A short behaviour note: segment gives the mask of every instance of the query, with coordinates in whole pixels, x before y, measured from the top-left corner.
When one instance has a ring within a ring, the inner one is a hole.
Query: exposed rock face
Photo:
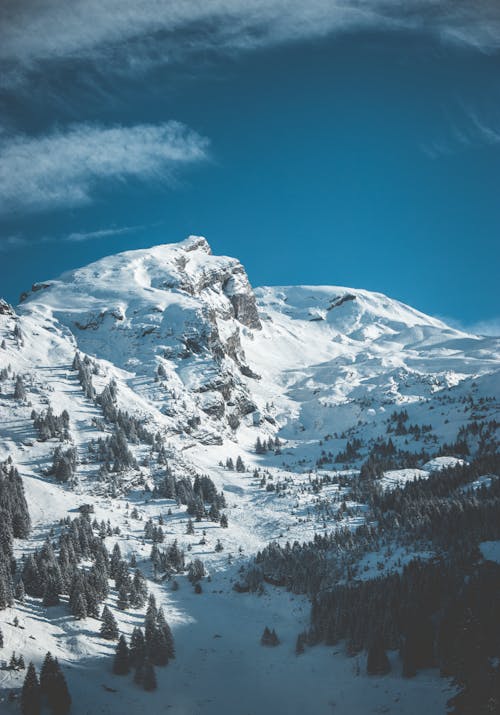
[[[24,296],[23,309],[46,315],[48,308],[57,321],[69,328],[83,352],[105,359],[134,375],[155,380],[163,385],[162,390],[176,395],[160,407],[162,414],[172,416],[177,426],[186,422],[181,415],[187,411],[191,416],[185,429],[191,434],[198,432],[211,441],[209,423],[216,430],[237,428],[242,418],[256,408],[249,396],[244,377],[258,378],[247,362],[241,342],[241,330],[261,330],[254,293],[244,269],[236,258],[214,256],[205,237],[191,236],[182,242],[118,254],[63,275],[59,280],[33,286],[32,291]]]
[[[262,328],[258,314],[255,296],[243,267],[239,263],[234,269],[231,275],[225,281],[223,285],[224,294],[229,298],[233,307],[235,316],[238,321],[249,328],[256,329]]]
[[[230,299],[234,310],[235,316],[239,322],[248,327],[254,329],[261,329],[261,325],[253,293],[242,293],[232,295]]]
[[[11,315],[11,316],[15,315],[15,313],[13,309],[5,300],[1,299],[0,300],[0,315]]]

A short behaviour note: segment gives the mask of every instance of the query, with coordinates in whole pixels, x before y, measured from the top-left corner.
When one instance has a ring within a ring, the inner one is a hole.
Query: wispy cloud
[[[31,239],[21,235],[11,235],[0,238],[0,252],[4,253],[44,244],[67,243],[81,243],[93,240],[102,240],[132,233],[139,231],[147,227],[144,223],[139,225],[117,227],[113,226],[108,228],[89,231],[82,231],[61,235],[36,237]]]
[[[0,237],[0,252],[7,252],[11,251],[25,247],[28,243],[27,239],[21,236],[15,235],[10,235],[8,236]]]
[[[16,75],[23,69],[35,68],[40,60],[85,59],[106,59],[106,68],[126,65],[127,72],[149,62],[167,62],[189,52],[212,47],[220,50],[249,49],[297,39],[305,39],[356,27],[405,27],[439,35],[449,41],[471,45],[485,51],[500,47],[500,4],[495,0],[309,0],[213,0],[206,2],[195,0],[78,0],[46,0],[42,3],[37,0],[3,0],[0,9],[0,60],[5,66],[4,78],[10,72]]]
[[[136,226],[127,226],[119,228],[113,228],[103,229],[85,232],[74,232],[62,238],[61,240],[73,243],[77,243],[106,238],[110,238],[134,232],[143,228],[144,228],[144,225],[138,225]]]
[[[441,136],[421,144],[420,147],[423,152],[432,159],[454,155],[462,151],[473,150],[486,145],[500,145],[500,115],[493,117],[490,110],[488,120],[480,118],[476,110],[469,106],[459,105],[458,110],[449,120],[447,126],[441,130]]]
[[[104,181],[115,181],[130,178],[149,180],[172,181],[178,167],[207,159],[208,140],[177,121],[157,125],[137,125],[130,127],[105,127],[85,124],[75,125],[66,130],[39,137],[16,136],[0,139],[0,214],[14,209],[35,210],[82,205],[91,202],[97,183]]]

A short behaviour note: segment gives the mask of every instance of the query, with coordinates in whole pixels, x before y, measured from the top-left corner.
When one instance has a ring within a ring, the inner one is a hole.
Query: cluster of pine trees
[[[104,389],[102,393],[96,396],[95,401],[102,409],[105,419],[115,425],[117,429],[121,430],[128,441],[135,444],[140,442],[151,445],[155,444],[159,436],[149,431],[141,420],[136,417],[132,416],[126,411],[118,408],[116,399],[118,390],[116,381],[113,379]]]
[[[262,439],[258,436],[255,445],[255,453],[261,455],[259,454],[264,454],[270,451],[280,455],[281,443],[279,436],[274,439],[270,436],[266,441],[266,437]]]
[[[176,539],[171,544],[164,549],[160,549],[155,542],[152,548],[150,557],[153,565],[153,571],[156,578],[160,573],[165,577],[170,578],[173,574],[182,573],[185,569],[185,555],[183,550],[179,546]]]
[[[96,391],[92,382],[92,375],[98,373],[97,364],[87,356],[81,357],[77,351],[73,361],[72,368],[78,372],[79,380],[85,395],[91,400],[94,401],[96,397]]]
[[[72,446],[64,450],[58,445],[53,454],[53,462],[48,472],[48,476],[54,476],[57,481],[65,483],[72,481],[74,478],[76,470],[78,456],[76,447]]]
[[[101,464],[101,473],[118,473],[130,469],[137,469],[138,465],[133,454],[129,448],[128,442],[124,432],[118,427],[112,434],[104,438],[99,437],[99,439],[90,441],[88,449],[90,457]]]
[[[25,498],[22,480],[10,458],[4,462],[0,463],[0,610],[12,605],[15,593],[14,580],[16,565],[13,555],[13,538],[27,538],[30,532],[31,524],[27,503]]]
[[[212,479],[206,475],[196,475],[193,482],[189,476],[177,479],[167,466],[166,474],[161,482],[155,488],[153,492],[153,498],[162,498],[175,499],[177,503],[186,505],[188,514],[196,517],[197,522],[207,517],[212,521],[217,522],[221,520],[222,516],[220,510],[227,507],[226,500],[223,492],[218,492]],[[211,505],[207,511],[206,504]]]
[[[236,460],[236,463],[234,463],[232,457],[227,457],[225,466],[228,471],[236,471],[242,473],[246,471],[245,465],[240,455],[239,454]]]
[[[148,593],[145,577],[138,568],[132,575],[126,561],[122,559],[119,545],[116,544],[110,557],[101,536],[94,533],[94,528],[100,529],[98,523],[91,524],[89,515],[85,513],[72,520],[64,520],[62,532],[53,544],[48,538],[41,547],[21,560],[16,588],[16,598],[21,599],[24,593],[42,599],[45,606],[59,605],[61,594],[69,595],[69,608],[74,618],[99,617],[99,605],[108,597],[109,587],[109,578],[114,579],[114,585],[118,593],[117,604],[121,610],[144,607]],[[79,563],[83,560],[90,562],[90,566],[79,568]]]
[[[24,715],[39,715],[44,704],[48,706],[54,715],[65,715],[69,712],[71,705],[71,698],[65,678],[57,659],[48,652],[42,665],[39,679],[33,662],[29,662],[21,693],[21,710]]]
[[[137,608],[142,608],[146,601],[148,593],[145,577],[140,570],[136,568],[132,577],[129,571],[129,566],[126,561],[122,558],[120,549],[117,542],[114,547],[110,560],[110,567],[109,574],[114,580],[115,587],[118,592],[117,605],[121,610],[127,610],[128,607]]]
[[[154,690],[157,686],[155,671],[155,666],[166,666],[175,656],[175,647],[172,632],[167,622],[162,607],[158,608],[153,594],[149,596],[148,606],[145,617],[144,628],[135,627],[128,644],[125,636],[120,634],[114,657],[113,672],[117,675],[126,675],[132,671],[134,672],[134,681],[146,691]]]
[[[366,479],[370,479],[382,477],[384,472],[389,470],[403,468],[415,468],[429,460],[431,455],[423,449],[418,453],[396,448],[392,439],[389,437],[387,441],[382,438],[377,439],[371,448],[366,459],[361,465],[360,476]]]
[[[273,542],[257,554],[248,575],[254,588],[259,588],[262,581],[284,586],[297,593],[313,594],[339,580],[354,578],[359,559],[368,551],[381,551],[383,547],[393,548],[397,545],[410,545],[414,548],[459,551],[481,541],[500,539],[500,478],[493,478],[491,485],[475,489],[465,487],[484,473],[500,473],[500,455],[475,458],[469,465],[458,465],[433,474],[427,479],[415,480],[393,490],[382,491],[377,480],[358,479],[353,481],[351,495],[354,500],[369,504],[370,510],[366,517],[366,523],[353,530],[342,526],[329,534],[322,535],[316,534],[310,542],[283,545]],[[239,586],[246,590],[245,579]]]
[[[152,494],[154,498],[163,498],[175,500],[178,504],[182,504],[186,505],[194,499],[193,485],[189,476],[176,478],[167,464],[165,471],[165,475],[155,487]]]
[[[322,641],[332,646],[345,640],[347,652],[353,654],[365,649],[368,653],[367,671],[371,674],[381,674],[389,670],[386,649],[399,650],[403,676],[412,677],[422,668],[438,667],[442,676],[452,677],[462,690],[451,702],[453,713],[464,715],[499,712],[500,704],[500,668],[499,661],[500,623],[498,617],[500,602],[500,567],[492,562],[478,563],[472,554],[462,555],[460,559],[445,557],[426,562],[417,560],[410,562],[402,571],[377,579],[336,586],[332,591],[319,593],[313,601],[310,629],[306,637],[310,645]]]
[[[61,441],[68,441],[70,438],[69,430],[70,420],[68,412],[64,409],[61,415],[56,415],[53,411],[52,407],[49,406],[45,412],[38,413],[34,410],[30,413],[40,441],[46,441],[52,438],[57,438]]]
[[[108,594],[109,557],[104,543],[94,533],[88,516],[83,515],[72,520],[67,520],[58,538],[53,544],[48,538],[42,546],[27,556],[23,556],[20,565],[20,578],[18,585],[29,595],[42,598],[45,606],[59,605],[61,593],[69,595],[70,610],[76,618],[83,618],[89,615],[98,616],[99,604]],[[77,564],[83,560],[92,562],[90,568],[80,569]]]
[[[310,543],[270,544],[257,555],[243,582],[235,590],[259,590],[264,582],[284,586],[297,593],[308,593],[312,600],[311,628],[300,636],[296,651],[301,653],[306,643],[345,641],[348,653],[368,651],[367,672],[381,675],[390,667],[385,650],[400,649],[403,676],[412,676],[421,668],[438,667],[443,675],[452,677],[462,690],[449,704],[456,715],[497,712],[500,708],[500,566],[481,560],[478,546],[481,541],[500,539],[500,477],[492,476],[484,486],[470,486],[479,476],[500,474],[500,455],[488,453],[477,457],[468,464],[459,464],[392,490],[382,490],[377,479],[363,475],[353,481],[351,497],[368,504],[367,523],[353,531],[343,528],[324,536],[316,535]],[[382,546],[393,549],[400,544],[432,551],[438,556],[433,560],[414,560],[399,572],[376,579],[356,581],[355,576],[360,557],[369,551],[383,553]]]
[[[79,380],[85,395],[101,408],[105,419],[114,426],[112,435],[104,439],[100,438],[89,445],[89,451],[90,457],[101,463],[101,476],[105,476],[109,473],[118,473],[128,469],[137,469],[137,463],[128,446],[129,442],[133,444],[142,443],[150,445],[152,451],[158,453],[158,464],[166,463],[166,453],[163,439],[160,434],[148,430],[143,420],[131,415],[126,411],[118,408],[117,403],[117,385],[114,379],[109,382],[100,394],[97,394],[92,382],[92,375],[99,372],[97,363],[86,356],[82,358],[77,351],[73,363],[73,369],[78,371]]]
[[[474,420],[460,427],[455,441],[451,444],[443,444],[440,451],[440,455],[447,455],[451,454],[461,458],[465,458],[472,454],[479,456],[495,454],[500,446],[496,436],[500,424],[495,419],[487,422]]]
[[[414,439],[418,441],[423,435],[430,435],[433,429],[431,424],[424,425],[412,424],[408,424],[409,417],[407,410],[403,409],[402,410],[393,412],[388,419],[386,431],[389,434],[393,433],[397,436],[404,436],[408,434],[412,435]]]
[[[117,383],[113,378],[98,395],[92,383],[92,374],[98,374],[98,364],[87,356],[83,357],[77,352],[73,361],[72,368],[78,372],[79,380],[86,396],[102,409],[105,419],[116,426],[116,429],[121,431],[130,442],[134,444],[140,442],[151,445],[156,452],[164,451],[163,441],[160,434],[149,431],[141,419],[130,415],[127,411],[119,409],[117,405]]]

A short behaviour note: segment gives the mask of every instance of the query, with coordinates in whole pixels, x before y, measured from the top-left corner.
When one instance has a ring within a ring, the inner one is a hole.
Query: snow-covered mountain
[[[359,420],[374,427],[391,406],[403,405],[423,414],[428,410],[427,401],[444,394],[462,396],[473,384],[479,395],[483,380],[490,395],[498,373],[499,339],[465,334],[384,295],[340,287],[275,287],[252,290],[243,266],[235,259],[213,256],[204,237],[191,237],[180,243],[118,254],[64,275],[57,280],[35,285],[19,305],[20,324],[45,328],[73,353],[76,349],[108,364],[109,373],[126,386],[126,403],[153,415],[165,429],[190,435],[198,442],[226,439],[247,445],[248,432],[243,429],[239,438],[238,427],[252,427],[266,419],[272,433],[279,430],[290,439],[300,433],[301,442],[356,427]],[[39,358],[35,349],[27,351],[28,362],[34,366]]]
[[[313,709],[306,693],[316,691],[330,669],[318,651],[307,653],[305,666],[298,667],[292,656],[280,659],[253,647],[264,625],[274,625],[293,651],[295,633],[308,622],[307,599],[277,590],[260,597],[230,591],[240,565],[274,539],[307,540],[327,526],[325,512],[318,509],[310,476],[355,475],[363,463],[377,458],[377,443],[390,439],[394,454],[405,455],[406,464],[383,470],[386,489],[466,457],[457,447],[471,454],[487,450],[497,438],[500,388],[500,339],[467,334],[384,295],[363,290],[330,286],[267,287],[252,289],[243,266],[234,258],[213,256],[206,239],[192,236],[180,243],[117,254],[31,287],[15,309],[0,302],[0,462],[11,458],[23,478],[34,529],[29,539],[15,541],[16,555],[29,552],[82,503],[92,504],[97,521],[108,520],[121,533],[104,536],[109,550],[118,541],[123,554],[140,563],[175,632],[178,656],[161,677],[174,712],[221,712],[221,691],[213,683],[214,668],[224,668],[234,685],[226,694],[227,711],[239,712],[238,703],[248,702],[249,713],[276,713],[285,702],[287,712],[325,713],[336,696],[324,690]],[[84,627],[68,618],[64,606],[45,608],[32,596],[24,603],[3,612],[5,647],[39,663],[48,648],[74,667],[68,679],[75,692],[84,694],[89,686],[101,712],[140,712],[144,696],[128,683],[116,685],[111,674],[97,676],[108,648],[89,616]],[[176,539],[192,558],[202,558],[212,580],[202,605],[183,583],[177,592],[155,578],[148,559],[152,545],[143,539],[144,520],[163,515],[167,540]],[[383,692],[369,683],[363,696],[340,654],[334,668],[345,684],[338,712],[364,712],[367,696],[379,709],[398,696],[401,713],[420,712],[424,702],[435,713],[447,697],[437,676],[403,686],[398,678],[389,679]],[[185,506],[153,490],[164,482],[166,465],[177,480],[207,474],[227,501],[228,529],[202,519],[187,535]],[[118,430],[125,431],[131,460],[110,464],[96,446]],[[50,407],[54,415],[68,414],[64,435],[50,432],[42,438],[39,425]],[[245,678],[250,659],[267,690],[267,697]],[[118,611],[120,629],[128,635],[137,621],[137,614]],[[57,479],[57,448],[70,455],[64,479]],[[18,674],[0,671],[0,687],[15,688],[20,682]],[[348,527],[362,522],[362,504],[343,519]],[[297,671],[297,680],[283,697],[279,680]],[[82,698],[76,698],[74,712],[89,712]],[[24,628],[23,634],[10,620],[17,614]],[[129,505],[135,505],[140,519],[131,519]],[[334,485],[325,494],[333,499],[340,488]],[[239,456],[242,469],[232,469]]]

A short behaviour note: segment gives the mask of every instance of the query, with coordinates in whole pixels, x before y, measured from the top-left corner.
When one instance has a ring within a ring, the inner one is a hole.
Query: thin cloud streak
[[[47,0],[43,3],[33,0],[4,0],[0,9],[0,61],[4,66],[4,81],[9,75],[14,83],[22,76],[22,69],[34,69],[41,60],[106,60],[106,69],[123,67],[131,72],[149,64],[170,62],[188,53],[212,48],[224,51],[253,49],[285,42],[320,37],[331,33],[365,27],[372,29],[392,27],[418,30],[453,43],[465,44],[484,51],[500,48],[500,4],[495,0],[346,0],[342,2],[326,0],[213,0],[203,3],[198,0],[115,0]]]
[[[42,137],[13,136],[0,141],[0,214],[21,208],[25,211],[32,211],[84,205],[92,201],[96,185],[102,181],[113,182],[129,179],[172,183],[180,166],[207,160],[208,140],[177,121],[157,125],[137,125],[130,127],[105,127],[86,124],[74,125],[64,132],[59,131]]]
[[[93,240],[99,240],[111,238],[140,231],[152,225],[140,224],[131,226],[113,227],[91,231],[73,232],[69,234],[61,236],[44,236],[33,239],[29,239],[23,236],[15,235],[0,238],[0,252],[6,253],[7,252],[45,244],[66,243],[81,243]]]
[[[145,228],[145,225],[138,225],[136,226],[129,226],[118,228],[103,229],[87,232],[74,232],[62,238],[61,240],[66,242],[75,243],[85,242],[91,240],[116,237],[117,236],[134,232]]]

